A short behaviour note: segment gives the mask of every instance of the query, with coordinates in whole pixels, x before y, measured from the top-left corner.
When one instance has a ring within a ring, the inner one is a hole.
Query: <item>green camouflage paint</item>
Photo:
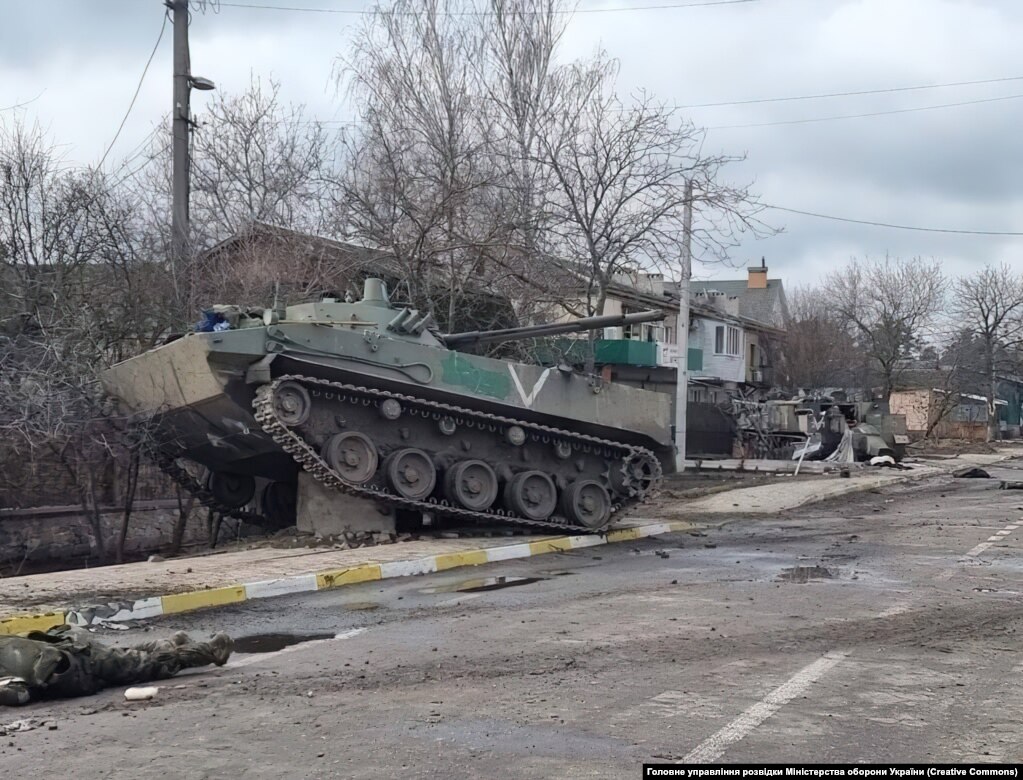
[[[509,374],[498,371],[491,371],[476,365],[473,361],[463,354],[452,352],[442,360],[442,380],[445,384],[462,386],[472,392],[500,399],[506,398],[511,390],[511,380]]]

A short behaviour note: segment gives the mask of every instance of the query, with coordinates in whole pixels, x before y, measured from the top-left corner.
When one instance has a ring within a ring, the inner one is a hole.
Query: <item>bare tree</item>
[[[325,225],[327,201],[325,193],[331,157],[328,135],[322,124],[308,117],[303,106],[284,104],[280,97],[280,83],[270,80],[266,85],[254,77],[245,91],[238,95],[218,94],[199,118],[192,155],[192,189],[190,195],[194,238],[201,247],[246,229],[253,222],[261,222],[313,233],[320,232]]]
[[[931,402],[928,411],[927,426],[924,433],[924,438],[936,437],[942,423],[951,417],[961,402],[965,378],[962,364],[965,357],[961,341],[946,351],[946,364],[937,366],[939,381],[926,388],[929,392]]]
[[[407,287],[408,298],[416,305],[433,310],[449,328],[458,318],[461,295],[468,280],[478,276],[482,247],[491,242],[492,225],[477,217],[488,200],[493,172],[484,151],[488,129],[487,112],[481,108],[473,62],[479,55],[479,42],[470,34],[469,24],[451,0],[400,0],[391,7],[375,11],[357,36],[351,55],[338,61],[338,86],[347,89],[362,111],[364,128],[346,139],[348,157],[340,184],[348,235],[389,252]]]
[[[532,257],[542,257],[549,249],[542,233],[541,205],[552,182],[549,168],[542,163],[543,138],[549,134],[561,80],[554,59],[569,18],[562,0],[485,0],[480,5],[480,15],[476,17],[477,31],[483,42],[483,56],[477,60],[479,82],[484,90],[488,109],[493,113],[498,132],[493,137],[493,153],[503,176],[498,183],[504,193],[505,217],[509,223],[511,240]]]
[[[911,356],[940,311],[945,289],[945,279],[937,261],[925,261],[919,258],[908,260],[887,257],[873,260],[854,260],[845,268],[828,275],[823,286],[830,291],[831,306],[842,319],[845,326],[877,369],[882,387],[883,400],[887,401],[903,369],[904,361]]]
[[[602,313],[608,289],[618,275],[631,269],[658,269],[670,272],[680,264],[683,243],[687,182],[694,184],[694,208],[703,224],[692,232],[696,249],[722,256],[735,238],[737,230],[757,230],[757,203],[747,190],[723,184],[720,171],[735,157],[704,155],[701,147],[704,133],[644,93],[625,103],[616,92],[618,64],[602,53],[590,63],[571,65],[561,71],[555,115],[541,138],[541,163],[550,171],[553,182],[545,203],[545,226],[556,238],[556,252],[583,271],[587,314]]]
[[[221,240],[249,231],[254,224],[263,223],[304,233],[326,232],[333,207],[329,193],[334,160],[329,135],[320,122],[310,119],[303,106],[283,103],[278,82],[253,79],[241,94],[219,93],[197,118],[191,157],[191,254],[182,268],[169,268],[174,286],[173,306],[177,309],[179,327],[191,322],[201,303],[236,298],[239,275],[224,274],[224,268],[209,266],[207,250]],[[166,214],[170,213],[171,157],[169,134],[157,134],[147,154],[156,162],[124,185],[132,188],[150,232],[163,242],[153,249],[157,257],[169,256]],[[265,293],[293,278],[294,268],[286,262],[290,254],[282,254],[280,267],[269,266],[260,270],[271,272],[258,277],[259,285],[244,285],[244,292],[253,286],[262,296],[261,303],[268,303]],[[286,252],[283,240],[277,247]]]
[[[950,309],[958,318],[961,326],[977,339],[981,350],[983,389],[987,404],[988,424],[987,440],[998,439],[999,427],[996,401],[999,373],[1007,370],[1010,353],[1023,345],[1023,275],[1004,264],[1000,266],[988,265],[975,274],[958,278],[954,283]]]
[[[410,285],[410,298],[436,306],[427,291],[443,290],[447,313],[437,312],[449,326],[460,312],[469,284],[499,291],[504,283],[522,299],[535,302],[540,289],[576,314],[600,311],[614,277],[628,268],[669,265],[680,256],[686,182],[695,184],[698,217],[694,237],[698,250],[722,250],[734,237],[734,229],[754,228],[756,206],[746,189],[725,186],[718,173],[731,157],[702,155],[700,132],[646,95],[627,103],[616,94],[617,63],[603,54],[589,63],[555,66],[556,54],[566,20],[560,0],[479,0],[475,13],[458,13],[451,0],[400,0],[372,15],[349,57],[342,59],[339,74],[360,108],[364,126],[347,138],[340,214],[349,235],[392,253]]]
[[[822,288],[814,286],[801,286],[787,293],[789,315],[784,346],[782,352],[787,383],[791,388],[816,389],[828,387],[849,387],[855,383],[858,347],[841,320],[830,307],[830,301]]]
[[[142,259],[142,246],[133,229],[131,210],[103,176],[93,171],[68,168],[40,131],[17,125],[0,131],[0,297],[0,311],[7,313],[0,328],[0,421],[6,472],[13,457],[20,462],[56,464],[65,477],[63,483],[76,497],[91,526],[98,555],[106,555],[100,506],[111,501],[117,464],[128,454],[123,425],[98,386],[97,372],[112,361],[125,357],[152,343],[155,332],[160,331],[159,306],[146,307],[159,298],[161,292],[146,285],[154,280],[152,264]]]

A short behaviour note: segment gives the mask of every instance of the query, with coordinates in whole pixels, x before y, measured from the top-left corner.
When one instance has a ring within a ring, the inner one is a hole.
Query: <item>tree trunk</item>
[[[586,356],[584,369],[586,374],[591,376],[595,374],[595,352],[597,337],[597,330],[588,330],[588,347]],[[604,307],[606,303],[606,292],[602,283],[595,307],[588,313],[591,317],[604,314]]]
[[[85,510],[93,532],[97,555],[100,559],[105,561],[107,556],[105,541],[103,536],[102,517],[96,494],[95,477],[92,468],[87,468],[87,485],[83,495],[82,504]]]
[[[124,563],[124,550],[137,487],[140,462],[140,453],[137,449],[133,449],[130,454],[125,478],[123,511],[121,524],[117,541],[115,554],[117,563]]]
[[[183,543],[183,539],[186,528],[187,522],[191,514],[194,502],[194,496],[189,495],[187,500],[183,500],[181,489],[176,489],[176,495],[178,507],[178,516],[175,521],[169,553],[172,556],[179,554]]]

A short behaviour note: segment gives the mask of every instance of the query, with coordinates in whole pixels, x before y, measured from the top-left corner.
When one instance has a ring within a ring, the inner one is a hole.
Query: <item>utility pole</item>
[[[171,262],[176,286],[181,284],[181,275],[185,268],[191,266],[188,278],[188,293],[183,303],[189,311],[195,307],[192,297],[196,288],[195,267],[190,262],[189,196],[190,186],[190,138],[191,128],[190,93],[193,88],[201,90],[211,90],[216,87],[209,79],[191,76],[188,32],[190,11],[189,0],[163,0],[172,15],[173,30],[173,99],[172,120],[173,156],[171,234]],[[201,7],[205,0],[200,0]]]
[[[189,219],[189,201],[190,65],[188,34],[188,0],[164,0],[172,14],[173,30],[173,99],[172,122],[173,148],[173,173],[171,243],[173,265],[176,272],[180,272],[188,257]]]
[[[691,239],[692,235],[693,184],[691,179],[687,179],[684,192],[682,266],[679,290],[680,295],[678,316],[676,326],[677,366],[675,408],[675,460],[676,472],[681,473],[685,470],[688,391],[688,343],[690,304],[690,283],[692,271]]]

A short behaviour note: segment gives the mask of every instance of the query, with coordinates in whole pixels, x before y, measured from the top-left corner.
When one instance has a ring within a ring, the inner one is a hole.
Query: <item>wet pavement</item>
[[[195,673],[164,683],[153,702],[128,704],[119,689],[78,701],[31,705],[16,716],[52,719],[60,729],[25,732],[0,742],[0,765],[22,772],[59,772],[65,756],[88,745],[89,761],[75,766],[76,777],[104,777],[130,755],[133,777],[483,777],[637,777],[642,761],[1023,761],[1023,607],[1023,499],[997,486],[1023,464],[1018,460],[984,480],[942,478],[923,485],[897,486],[782,515],[754,517],[718,529],[580,550],[430,575],[246,603],[220,610],[162,619],[148,629],[103,633],[111,641],[149,640],[181,629],[201,634],[225,629],[247,648],[222,669]]]

